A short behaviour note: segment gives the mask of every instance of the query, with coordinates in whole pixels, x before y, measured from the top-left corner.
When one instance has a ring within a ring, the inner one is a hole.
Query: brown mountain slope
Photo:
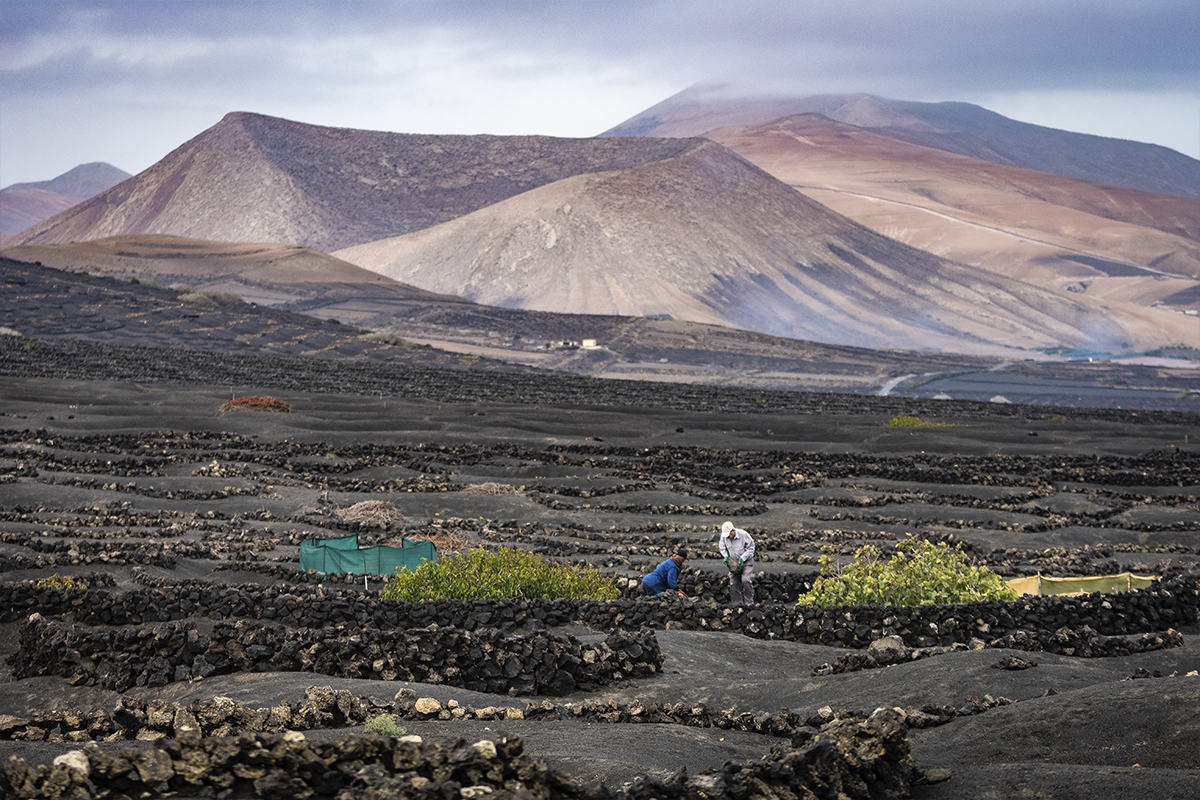
[[[975,353],[999,353],[1011,348],[1158,346],[1183,339],[1162,325],[1177,315],[1097,304],[1067,293],[1056,294],[991,273],[967,269],[876,234],[822,207],[716,144],[706,144],[680,157],[620,172],[579,176],[546,186],[426,231],[337,251],[336,256],[431,291],[457,294],[488,305],[574,313],[656,316],[720,324],[775,335],[872,347],[929,348]]]
[[[222,241],[275,241],[301,244],[325,251],[426,228],[547,183],[581,173],[628,168],[685,152],[697,142],[677,139],[564,139],[540,136],[446,136],[399,134],[314,126],[240,111],[229,115],[134,178],[24,232],[17,244],[64,243],[124,234],[159,233]]]
[[[43,220],[60,213],[74,206],[77,201],[49,190],[16,185],[0,191],[0,234],[16,234]]]
[[[739,95],[724,87],[693,87],[672,96],[605,132],[603,136],[699,136],[719,127],[754,124],[796,114],[815,113],[894,138],[984,160],[1029,168],[1093,182],[1200,200],[1200,161],[1165,147],[1060,130],[1019,122],[971,104],[955,102],[925,103],[892,100],[865,94],[821,95],[802,97],[770,97]]]
[[[13,184],[0,190],[0,234],[15,234],[113,186],[130,177],[128,173],[101,161],[78,166],[48,181]]]
[[[880,233],[959,262],[976,265],[1055,290],[1069,289],[1152,304],[1196,286],[1200,273],[1200,201],[1090,183],[1038,171],[987,162],[897,140],[813,114],[781,118],[764,124],[716,129],[708,135],[793,187]]]

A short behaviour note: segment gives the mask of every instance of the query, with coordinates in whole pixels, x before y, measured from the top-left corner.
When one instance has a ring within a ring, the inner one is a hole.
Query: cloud
[[[679,89],[698,82],[727,81],[763,92],[796,93],[859,91],[912,100],[1007,98],[1011,107],[1044,108],[1021,97],[1065,97],[1064,107],[1137,94],[1192,106],[1200,112],[1200,4],[1170,0],[1057,0],[993,2],[974,0],[843,0],[827,2],[680,0],[463,0],[243,2],[239,0],[63,0],[55,2],[0,1],[0,183],[46,179],[56,156],[62,172],[80,161],[117,159],[97,148],[115,145],[94,133],[119,129],[122,118],[135,124],[142,150],[119,167],[140,170],[174,146],[182,121],[196,134],[232,109],[251,110],[324,124],[426,132],[544,133],[583,136],[606,129]],[[97,121],[94,130],[72,138],[47,127],[74,117]],[[1183,131],[1178,115],[1168,115],[1176,148],[1194,152],[1195,130]],[[53,142],[55,153],[31,151],[38,141]],[[1079,114],[1088,125],[1103,115]]]

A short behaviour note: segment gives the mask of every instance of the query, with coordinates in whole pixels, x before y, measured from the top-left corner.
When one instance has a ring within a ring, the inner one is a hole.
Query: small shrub
[[[83,588],[82,583],[70,576],[62,576],[57,573],[49,577],[37,580],[35,585],[39,588],[54,588],[58,589],[67,588]]]
[[[422,602],[445,598],[472,600],[519,598],[616,599],[620,594],[614,579],[607,578],[594,569],[553,564],[528,551],[500,547],[495,554],[482,549],[447,556],[435,562],[426,562],[414,571],[402,570],[389,580],[383,594],[383,598],[414,602]]]
[[[952,423],[937,423],[925,421],[916,416],[902,415],[898,415],[888,423],[888,427],[950,427]]]
[[[398,725],[395,718],[389,714],[382,714],[373,718],[366,724],[365,729],[367,732],[382,736],[397,737],[401,736],[405,734],[405,729]]]
[[[401,337],[392,333],[383,331],[374,331],[359,335],[360,340],[377,343],[395,346],[405,346],[409,344]]]
[[[269,396],[244,396],[229,400],[220,407],[221,412],[260,411],[271,411],[287,413],[292,413],[292,407],[288,403]]]
[[[220,304],[242,303],[242,299],[237,295],[229,292],[210,290],[191,290],[187,291],[177,291],[176,299],[180,302],[195,305],[210,307]]]
[[[848,605],[883,605],[904,606],[957,603],[987,600],[1016,600],[1016,593],[1005,584],[1002,578],[985,567],[969,565],[960,548],[909,537],[896,544],[896,555],[885,561],[876,546],[866,545],[856,550],[854,562],[839,568],[833,550],[824,548],[820,558],[821,572],[811,591],[799,597],[797,604],[823,606]]]

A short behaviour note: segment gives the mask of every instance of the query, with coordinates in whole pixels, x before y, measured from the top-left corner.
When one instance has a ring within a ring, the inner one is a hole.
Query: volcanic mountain
[[[126,234],[158,233],[221,241],[290,242],[325,251],[402,234],[441,223],[541,185],[582,173],[630,168],[686,152],[699,142],[685,139],[568,139],[540,136],[459,136],[400,134],[315,126],[239,111],[230,114],[134,178],[23,232],[13,244],[54,244]]]
[[[720,324],[774,335],[871,347],[929,348],[995,354],[1010,348],[1103,348],[1122,342],[1135,346],[1162,342],[1161,317],[1181,317],[1158,311],[1098,304],[1066,292],[1053,293],[991,272],[969,269],[881,236],[821,206],[716,143],[706,143],[679,156],[631,169],[577,176],[544,186],[439,226],[408,235],[336,251],[337,257],[431,291],[456,294],[487,305],[578,313],[656,316]]]
[[[15,234],[49,217],[59,213],[129,178],[129,174],[107,163],[95,162],[78,166],[48,181],[13,184],[0,190],[0,234]]]
[[[1200,161],[1161,146],[1065,131],[1016,121],[971,104],[955,102],[925,103],[892,100],[865,94],[821,95],[802,97],[759,97],[737,94],[724,87],[693,87],[664,100],[601,134],[605,136],[699,136],[720,127],[760,123],[798,114],[813,113],[897,139],[995,163],[1018,166],[1093,182],[1200,200]]]
[[[700,139],[559,139],[548,137],[426,136],[318,127],[252,114],[234,112],[142,173],[21,234],[26,246],[158,233],[210,241],[202,246],[232,260],[231,287],[209,274],[204,286],[253,297],[256,290],[301,262],[344,270],[296,247],[338,251],[346,260],[421,289],[506,308],[588,314],[665,317],[834,344],[992,354],[1019,349],[1075,348],[1102,352],[1152,349],[1192,340],[1191,318],[1117,300],[1099,303],[1078,294],[1012,280],[1013,276],[970,269],[883,237],[814,202],[719,144]],[[260,300],[313,310],[338,279],[322,280],[299,278],[292,298],[261,294]],[[100,261],[119,266],[124,240],[111,242]],[[1156,236],[1181,236],[1189,230],[1185,221],[1166,231],[1152,229]],[[241,250],[218,242],[284,242]],[[351,294],[335,292],[341,302],[372,282],[354,279]],[[377,324],[377,309],[350,318]],[[1171,285],[1176,294],[1195,288],[1192,282]],[[1154,217],[1158,208],[1147,205],[1141,216]],[[263,261],[255,278],[250,263]]]
[[[959,262],[978,266],[1055,290],[1068,290],[1150,304],[1187,305],[1195,301],[1200,275],[1200,201],[1092,183],[1028,169],[998,164],[902,141],[814,114],[805,114],[753,125],[718,128],[708,135],[810,197],[880,233]]]

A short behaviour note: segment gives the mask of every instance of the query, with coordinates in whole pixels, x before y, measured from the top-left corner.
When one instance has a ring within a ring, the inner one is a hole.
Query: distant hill
[[[326,251],[430,227],[555,180],[584,173],[629,168],[678,155],[696,146],[698,141],[683,139],[568,139],[540,136],[445,136],[390,133],[316,126],[239,111],[229,115],[130,180],[24,232],[15,244],[53,244],[131,234],[158,233],[221,241],[271,241],[295,243]]]
[[[303,246],[286,244],[213,242],[164,235],[150,234],[116,237],[59,245],[26,245],[0,249],[0,256],[64,270],[116,277],[165,286],[184,284],[201,291],[229,293],[262,306],[308,310],[329,309],[327,314],[355,324],[375,324],[386,310],[395,312],[414,303],[466,304],[463,299],[437,295],[396,281]]]
[[[778,118],[770,122],[716,129],[707,134],[804,194],[882,234],[961,263],[979,266],[1053,290],[1066,290],[1152,306],[1200,286],[1200,201],[1087,182],[1039,171],[989,162],[903,141],[814,114]]]
[[[1014,348],[1096,348],[1161,344],[1161,332],[1112,308],[1066,292],[1052,292],[990,272],[968,269],[875,233],[809,199],[713,142],[674,158],[623,171],[579,176],[547,185],[444,224],[413,234],[336,251],[338,257],[422,288],[496,306],[571,313],[661,317],[724,325],[777,336],[867,347],[929,348],[968,353],[1012,353]]]
[[[738,96],[723,88],[695,87],[682,91],[604,132],[601,136],[700,136],[719,127],[755,124],[797,114],[814,113],[901,140],[1001,164],[1014,165],[1093,182],[1200,200],[1200,161],[1162,146],[1071,132],[1020,122],[971,104],[958,102],[924,103],[892,100],[865,94],[823,95],[790,98]]]
[[[490,370],[505,362],[515,369],[527,367],[591,376],[776,389],[814,389],[874,392],[899,376],[931,372],[951,374],[995,368],[1000,360],[931,352],[880,351],[824,345],[681,321],[610,316],[560,314],[495,308],[417,290],[309,250],[258,245],[229,245],[150,235],[17,250],[26,257],[38,251],[46,267],[0,255],[0,269],[12,291],[0,293],[0,324],[30,338],[73,338],[234,353],[306,354],[317,357]],[[297,302],[235,302],[221,293],[161,288],[145,277],[164,269],[174,270],[202,288],[221,288],[201,274],[225,272],[225,280],[256,276],[252,291],[271,285],[282,290],[321,288],[321,296]],[[321,261],[331,262],[331,277],[345,280],[340,284],[321,284],[307,266]],[[598,348],[561,347],[562,340],[598,339]],[[372,331],[364,334],[358,320],[370,319]],[[381,327],[373,315],[388,319]],[[358,327],[330,323],[332,318]],[[273,283],[295,278],[298,284]]]
[[[102,192],[131,177],[128,173],[104,162],[94,162],[78,166],[50,180],[45,181],[13,184],[0,190],[0,234],[15,234]]]

